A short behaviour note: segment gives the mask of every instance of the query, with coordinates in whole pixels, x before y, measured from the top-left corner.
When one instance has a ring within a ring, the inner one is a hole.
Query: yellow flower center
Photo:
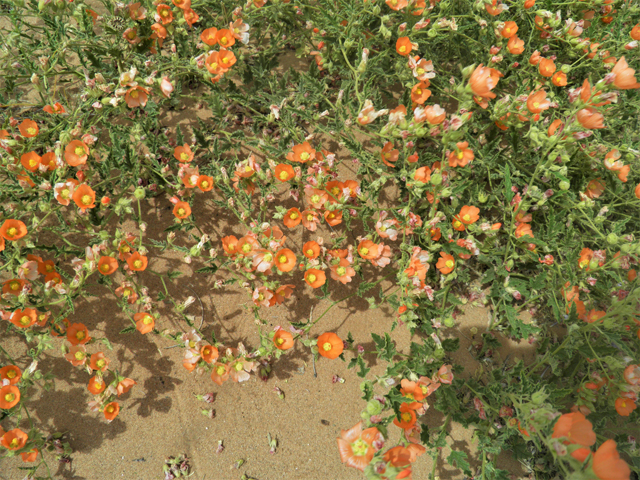
[[[242,251],[246,253],[250,252],[252,248],[250,244],[248,243],[244,243],[242,247]]]
[[[20,283],[16,281],[10,283],[10,289],[16,291],[19,289],[20,285]]]
[[[37,165],[37,161],[35,159],[31,158],[29,161],[29,166],[32,167],[36,166]]]
[[[178,215],[180,216],[184,216],[186,212],[184,208],[179,208],[178,211]]]
[[[81,199],[81,203],[84,205],[89,205],[92,203],[92,199],[90,195],[83,195]]]
[[[27,128],[27,133],[30,135],[35,135],[36,133],[36,129],[34,127],[31,127]]]
[[[294,220],[298,218],[298,216],[299,216],[297,212],[293,212],[290,214],[290,218]]]
[[[142,267],[143,263],[141,260],[136,260],[133,262],[133,266],[138,269]]]
[[[245,172],[251,172],[253,170],[251,166],[247,165],[245,167]]]
[[[14,449],[18,447],[19,445],[19,440],[16,438],[14,438],[10,443],[10,447]]]
[[[279,337],[276,341],[277,345],[282,345],[284,343],[284,339],[280,338]]]
[[[148,325],[152,323],[153,321],[153,319],[148,315],[146,316],[145,316],[143,320],[143,324]]]
[[[286,263],[287,261],[287,256],[283,254],[283,255],[280,256],[278,260],[281,263]]]
[[[238,372],[242,371],[243,367],[242,363],[241,362],[237,362],[234,367],[237,372]]]
[[[412,418],[410,414],[411,413],[405,412],[401,414],[401,419],[402,417],[403,422],[410,422]]]
[[[17,376],[17,372],[14,370],[12,369],[8,371],[6,375],[7,375],[7,378],[12,379],[16,377]]]
[[[131,97],[135,99],[136,98],[138,98],[139,94],[137,90],[135,90],[131,92]]]
[[[540,107],[540,103],[538,102],[534,102],[533,104],[534,108],[538,108]]]
[[[336,273],[341,277],[345,275],[346,273],[346,268],[342,266],[341,266],[336,269]]]
[[[300,154],[300,158],[304,161],[306,161],[310,158],[310,154],[307,152],[303,152]]]
[[[469,214],[466,214],[463,216],[463,220],[467,222],[468,222],[472,219],[471,218]]]
[[[315,217],[311,214],[308,214],[306,218],[309,222],[313,220],[314,218]]]
[[[95,381],[94,384],[95,389],[101,390],[99,389],[101,389],[103,385],[102,382],[98,381]]]
[[[85,337],[85,332],[83,331],[78,331],[75,336],[77,340],[83,340]]]
[[[351,444],[351,448],[354,455],[355,456],[362,456],[366,455],[368,448],[369,450],[369,445],[363,440],[360,438],[355,441],[355,442]]]
[[[115,411],[115,407],[111,405],[107,406],[106,409],[107,413],[113,413]]]
[[[128,297],[133,293],[131,289],[127,288],[125,288],[123,292],[123,296],[126,297]]]
[[[197,343],[193,340],[190,340],[189,342],[189,346],[190,348],[194,348],[196,344]]]
[[[315,274],[309,274],[307,278],[310,283],[314,283],[315,282],[317,278]]]
[[[180,155],[181,160],[186,161],[189,159],[189,155],[187,153],[183,152]]]
[[[271,262],[273,259],[273,255],[269,252],[265,254],[263,258],[263,261],[267,262]]]
[[[110,266],[106,263],[101,266],[101,271],[106,272],[108,271],[110,267],[108,267]]]
[[[169,15],[169,11],[165,9],[163,9],[160,14],[163,17],[167,17]]]
[[[80,146],[76,146],[75,150],[74,151],[75,155],[82,156],[85,152],[85,150]]]
[[[445,263],[446,267],[449,268],[453,268],[454,264],[454,261],[452,260],[447,260]]]
[[[15,398],[15,394],[11,393],[9,393],[5,395],[4,399],[8,402],[12,402]]]
[[[314,253],[315,252],[311,249],[308,249],[306,252],[308,256],[312,256]]]
[[[218,366],[216,369],[216,373],[221,376],[222,375],[225,373],[225,367],[223,366]]]
[[[228,43],[228,40],[226,36],[225,36],[221,38],[220,41],[221,44],[224,45]]]
[[[17,228],[13,227],[10,227],[7,231],[8,235],[11,237],[15,236],[17,233]]]
[[[229,63],[229,61],[228,56],[227,58],[226,56],[222,58],[222,62],[225,64]]]
[[[424,74],[425,72],[425,70],[421,67],[417,69],[417,73],[420,75]]]
[[[408,393],[404,395],[405,397],[406,398],[410,400],[415,400],[415,398],[413,394],[409,393]]]
[[[60,196],[64,199],[68,199],[70,195],[70,191],[68,188],[64,188],[60,193]]]
[[[286,171],[282,171],[279,176],[280,179],[282,180],[286,180],[288,177],[288,173]]]
[[[30,322],[30,317],[26,315],[25,315],[21,317],[20,322],[23,325],[28,325]]]
[[[83,359],[85,357],[85,353],[81,351],[76,351],[74,355],[74,358],[79,361]]]
[[[320,200],[320,196],[316,194],[314,194],[311,198],[311,202],[314,203],[318,203]]]
[[[325,352],[327,352],[331,350],[332,348],[332,346],[330,342],[325,342],[322,347]]]
[[[404,53],[406,51],[406,47],[405,46],[401,46],[400,48],[399,46],[399,52]]]
[[[332,195],[334,196],[338,196],[340,192],[340,189],[337,187],[333,187],[331,190]]]
[[[100,369],[104,367],[106,363],[104,359],[100,359],[96,362],[96,366],[100,368]]]
[[[209,184],[210,183],[206,180],[203,180],[201,183],[202,188],[208,188]]]
[[[368,255],[369,251],[369,249],[365,247],[362,247],[360,251],[362,255]]]
[[[464,153],[462,150],[457,153],[457,157],[458,159],[462,159],[464,155]]]
[[[455,220],[453,225],[454,225],[455,228],[457,228],[461,226],[462,224],[459,220]]]
[[[121,252],[124,253],[129,253],[130,251],[130,247],[126,244],[121,247]]]
[[[218,63],[216,62],[214,62],[210,64],[210,66],[212,70],[216,70],[218,67]]]

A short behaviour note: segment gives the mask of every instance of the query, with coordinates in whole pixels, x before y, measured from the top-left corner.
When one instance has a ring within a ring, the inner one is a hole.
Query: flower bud
[[[141,187],[138,187],[134,192],[134,196],[137,200],[141,200],[145,198],[145,189]]]

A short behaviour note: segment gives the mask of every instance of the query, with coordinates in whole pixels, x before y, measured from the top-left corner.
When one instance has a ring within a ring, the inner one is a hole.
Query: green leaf
[[[166,275],[170,278],[168,279],[173,279],[178,277],[182,275],[183,273],[179,271],[169,271]]]
[[[357,358],[357,362],[358,366],[360,369],[357,373],[358,377],[365,378],[367,374],[370,370],[370,368],[366,368],[366,366],[364,360],[360,354]]]
[[[136,327],[132,325],[130,326],[128,326],[121,330],[119,333],[122,334],[130,333],[136,330]]]
[[[447,457],[447,461],[450,465],[455,466],[463,471],[467,475],[472,475],[471,471],[471,467],[467,460],[467,453],[460,451],[452,451],[450,455]]]
[[[512,185],[509,165],[508,162],[505,166],[504,175],[504,183],[505,197],[508,203],[510,203],[514,196],[514,194],[511,189]]]
[[[389,333],[385,332],[384,338],[374,333],[371,334],[375,344],[378,355],[382,359],[390,362],[397,353],[395,345],[391,339]]]

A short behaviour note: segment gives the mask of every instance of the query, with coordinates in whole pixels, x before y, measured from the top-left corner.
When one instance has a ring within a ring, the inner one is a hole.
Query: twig
[[[315,359],[315,354],[312,354],[313,368],[314,373],[314,377],[317,378],[317,373]],[[314,306],[312,306],[310,312],[309,323],[311,323],[312,319],[313,312]]]
[[[201,330],[204,320],[204,309],[203,304],[199,296],[195,290],[189,285],[188,286],[188,287],[196,296],[200,304],[201,308],[201,322],[199,328],[198,326],[198,330]]]

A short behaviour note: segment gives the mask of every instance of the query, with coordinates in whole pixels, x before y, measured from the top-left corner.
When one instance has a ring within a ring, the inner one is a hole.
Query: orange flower
[[[174,152],[174,156],[179,162],[184,163],[189,163],[194,159],[194,154],[191,149],[189,145],[185,143],[183,146],[175,147]]]
[[[524,51],[524,41],[516,35],[512,35],[514,36],[510,37],[508,42],[507,47],[510,53],[514,55],[521,55]]]
[[[530,64],[535,66],[539,64],[542,59],[541,55],[540,57],[540,52],[536,50],[531,56],[530,55],[529,62]]]
[[[142,20],[146,19],[146,8],[142,7],[140,2],[136,2],[128,5],[129,15],[131,19],[135,21]]]
[[[78,166],[86,163],[87,157],[88,159],[89,150],[88,146],[83,142],[79,140],[72,140],[65,148],[65,159],[68,165],[73,166]]]
[[[226,255],[233,256],[238,253],[237,250],[238,239],[232,235],[230,236],[226,236],[221,239],[221,241]]]
[[[66,111],[62,105],[58,102],[57,102],[53,105],[46,105],[43,109],[46,113],[55,114],[61,114],[66,113]]]
[[[7,293],[19,296],[25,286],[29,283],[24,280],[20,279],[11,279],[3,282],[2,292],[3,294]]]
[[[606,315],[606,312],[602,311],[598,311],[594,309],[591,309],[586,315],[583,319],[586,323],[593,323],[599,320]]]
[[[21,377],[21,370],[17,366],[13,365],[7,365],[7,366],[0,368],[0,383],[1,385],[3,380],[8,380],[10,385],[14,385],[20,381]]]
[[[288,210],[284,216],[283,221],[284,225],[289,228],[293,228],[300,224],[302,217],[301,212],[295,207]]]
[[[133,386],[137,384],[138,383],[129,378],[125,378],[119,382],[116,388],[117,393],[118,397],[125,393],[127,393]]]
[[[136,329],[142,334],[146,334],[150,332],[154,329],[155,323],[155,318],[147,312],[141,312],[134,315],[134,320],[136,323]]]
[[[466,225],[474,224],[479,218],[479,208],[472,206],[468,206],[464,205],[461,209],[459,214],[457,218]]]
[[[274,333],[273,342],[276,347],[280,350],[288,350],[294,346],[294,342],[292,334],[284,330],[280,329]]]
[[[226,29],[220,29],[217,33],[216,37],[218,42],[222,47],[227,48],[232,47],[235,43],[235,38],[230,30]]]
[[[25,224],[21,221],[13,219],[6,219],[0,228],[0,235],[5,239],[10,241],[14,241],[19,239],[23,237],[27,234],[27,229]]]
[[[319,222],[318,218],[318,214],[315,210],[307,209],[301,213],[302,223],[304,227],[311,231],[315,231]]]
[[[228,364],[225,364],[217,362],[214,365],[211,376],[212,381],[221,386],[223,382],[227,380],[229,376],[229,372],[230,368]]]
[[[422,167],[418,168],[414,174],[414,180],[419,181],[417,182],[425,183],[429,182],[429,181],[431,177],[431,169],[427,166]]]
[[[228,49],[220,51],[218,56],[221,68],[223,68],[225,71],[231,68],[235,64],[237,60],[234,53]]]
[[[552,77],[552,82],[555,86],[562,87],[566,86],[567,84],[567,77],[565,73],[561,71],[557,71]]]
[[[12,408],[19,403],[21,395],[20,396],[20,391],[17,386],[11,385],[6,385],[0,389],[0,409],[8,410],[8,409]]]
[[[428,82],[421,82],[413,86],[411,90],[411,100],[416,103],[421,105],[425,103],[427,99],[431,96],[431,91],[426,88],[429,86]]]
[[[296,263],[296,256],[289,248],[285,248],[278,251],[275,255],[275,265],[278,270],[282,272],[289,272],[295,267]]]
[[[510,38],[517,34],[518,28],[517,24],[513,21],[509,21],[505,22],[501,32],[500,32],[503,38]]]
[[[172,22],[174,17],[170,6],[162,4],[161,4],[157,6],[157,12],[160,18],[163,25],[166,25]]]
[[[180,201],[175,204],[173,211],[174,216],[179,219],[185,219],[191,215],[191,208],[188,202]]]
[[[214,46],[217,42],[217,28],[213,27],[211,28],[206,29],[201,33],[200,37],[203,42],[204,43],[209,46]]]
[[[147,268],[148,261],[146,256],[142,255],[138,252],[134,252],[127,260],[127,263],[130,269],[134,271],[143,271]]]
[[[379,256],[379,245],[370,240],[364,240],[360,242],[358,248],[358,252],[360,256],[364,259],[370,260],[375,259]]]
[[[144,88],[140,86],[136,86],[129,89],[125,94],[125,101],[129,108],[142,107],[146,105],[148,98],[149,90]]]
[[[215,361],[219,356],[219,352],[217,348],[213,346],[209,345],[204,345],[200,350],[200,355],[203,360],[207,363],[211,363]]]
[[[282,182],[287,182],[296,176],[293,167],[290,165],[284,164],[280,163],[282,164],[277,165],[275,169],[275,178]]]
[[[343,214],[341,210],[330,211],[326,210],[324,214],[325,221],[331,226],[335,226],[341,223]]]
[[[23,154],[21,157],[21,163],[23,167],[29,171],[33,172],[37,171],[41,161],[41,157],[35,152],[34,151]]]
[[[74,366],[84,365],[86,362],[87,353],[86,355],[86,347],[83,345],[75,345],[70,348],[68,353],[64,355],[67,360]],[[54,332],[53,327],[51,332]],[[59,327],[58,325],[54,327]]]
[[[592,467],[593,471],[600,480],[629,480],[631,472],[626,462],[620,458],[619,454],[616,447],[616,441],[609,439],[602,444],[593,455],[593,460]]]
[[[592,108],[580,109],[577,114],[577,118],[582,127],[588,129],[600,129],[605,128],[604,123],[604,119],[603,115]]]
[[[385,0],[385,3],[393,10],[398,11],[405,8],[408,4],[407,0]]]
[[[37,448],[32,448],[31,450],[27,452],[23,452],[20,454],[23,461],[23,462],[28,463],[35,462],[37,458],[37,456],[39,452]]]
[[[196,183],[199,189],[204,192],[212,190],[212,189],[214,185],[214,181],[213,177],[204,175],[200,175]]]
[[[199,21],[199,15],[193,9],[189,8],[184,8],[183,10],[184,18],[189,27],[193,27],[191,26]]]
[[[409,38],[407,37],[399,37],[396,43],[396,52],[402,56],[406,56],[410,54],[412,50],[412,44]]]
[[[85,344],[91,340],[87,327],[81,323],[73,323],[67,330],[67,340],[73,345]]]
[[[635,193],[636,198],[640,199],[640,184],[639,184],[635,187],[634,191],[634,195]]]
[[[348,260],[341,258],[338,264],[331,266],[330,270],[331,272],[331,278],[345,284],[349,283],[355,275],[355,269],[352,268]]]
[[[472,91],[475,96],[485,99],[487,98],[492,99],[496,97],[496,95],[490,91],[497,85],[499,78],[505,76],[501,73],[493,68],[485,67],[481,63],[474,71],[471,76],[469,82]]]
[[[109,421],[110,422],[116,418],[119,413],[120,409],[120,405],[116,402],[112,402],[108,404],[107,404],[104,409],[104,413],[105,419]]]
[[[40,159],[40,165],[41,165],[49,171],[54,171],[57,167],[56,156],[54,152],[46,152]]]
[[[531,228],[529,224],[525,223],[522,223],[516,227],[515,234],[516,238],[520,238],[524,236],[529,236],[533,238],[534,238],[534,236]]]
[[[635,78],[635,70],[630,68],[629,68],[624,56],[616,63],[610,74],[615,75],[613,82],[616,87],[623,90],[630,89],[636,89],[640,88],[640,83],[637,82]]]
[[[191,0],[172,0],[174,5],[183,10],[185,10],[190,9],[191,5]]]
[[[615,408],[618,414],[622,416],[629,416],[631,412],[635,410],[637,406],[636,406],[635,402],[628,398],[618,397],[615,402]]]
[[[551,77],[556,70],[556,66],[552,59],[541,59],[538,65],[539,72],[542,76],[547,77]]]
[[[94,370],[104,371],[108,368],[109,361],[101,351],[92,355],[90,359],[90,367]]]
[[[304,163],[314,158],[315,158],[316,152],[306,140],[304,143],[293,146],[292,151],[286,155],[287,160],[295,162]]]
[[[330,332],[326,332],[319,336],[317,340],[318,353],[322,356],[330,359],[334,359],[338,357],[343,351],[344,345],[343,341],[334,333]]]
[[[97,395],[103,392],[106,388],[106,384],[101,377],[93,376],[90,380],[87,387],[90,393]]]
[[[450,167],[464,167],[470,162],[474,160],[474,151],[468,148],[468,142],[456,142],[456,150],[451,152],[448,159]]]
[[[325,186],[325,189],[328,193],[330,197],[328,201],[331,203],[337,203],[343,196],[343,190],[345,186],[342,182],[336,180],[328,182]]]
[[[23,448],[26,444],[28,439],[28,434],[17,428],[4,433],[0,441],[1,445],[9,450],[19,450]]]
[[[314,259],[317,258],[320,253],[320,247],[318,243],[314,241],[309,241],[304,244],[303,249],[303,253],[306,257],[310,259]]]
[[[313,288],[318,288],[325,284],[326,280],[326,276],[324,271],[313,268],[305,271],[304,278],[306,283]]]
[[[81,184],[74,191],[72,198],[76,205],[83,211],[87,209],[95,208],[95,193],[91,187],[85,184]]]
[[[399,157],[399,151],[396,149],[394,149],[394,144],[391,142],[386,142],[381,151],[381,158],[384,164],[390,167],[395,167],[395,163]]]
[[[563,414],[557,421],[554,426],[552,438],[565,438],[564,444],[576,444],[588,447],[592,446],[596,441],[596,436],[592,428],[592,424],[585,417],[581,412],[573,412],[571,413]]]
[[[103,275],[110,275],[114,273],[118,268],[118,263],[116,259],[112,257],[108,256],[102,256],[98,263],[98,271]]]
[[[415,412],[408,403],[403,403],[400,407],[400,412],[399,419],[395,418],[393,421],[394,425],[406,430],[414,426],[416,422],[416,416]]]
[[[362,429],[363,424],[360,422],[348,430],[341,430],[341,438],[337,439],[340,456],[342,463],[346,463],[347,466],[355,468],[362,471],[367,467],[378,449],[373,445],[382,445],[384,438],[377,428],[373,427],[363,430]]]
[[[18,309],[14,311],[10,318],[10,322],[14,324],[17,328],[28,328],[34,324],[37,320],[37,314],[36,310],[29,308],[25,308],[24,310]]]
[[[543,89],[536,92],[531,94],[530,94],[526,102],[528,111],[534,114],[538,114],[550,107],[550,103],[546,97],[546,93]]]
[[[564,127],[564,122],[561,120],[557,119],[553,121],[549,127],[547,132],[548,136],[552,136],[555,135],[558,130],[559,129],[563,129]]]
[[[455,266],[455,260],[453,256],[449,254],[443,253],[445,252],[440,252],[440,258],[437,263],[436,267],[441,273],[445,275],[450,273],[454,270]]]
[[[37,136],[39,132],[39,129],[37,123],[29,119],[25,119],[18,127],[19,131],[23,137],[30,138]]]
[[[591,199],[600,197],[604,191],[606,187],[606,183],[599,178],[590,181],[587,185],[585,195]]]

